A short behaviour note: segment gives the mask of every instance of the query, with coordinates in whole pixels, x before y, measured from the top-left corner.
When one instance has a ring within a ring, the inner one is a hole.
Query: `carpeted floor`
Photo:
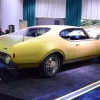
[[[72,63],[74,64],[69,64],[62,66],[59,72],[55,77],[47,78],[41,78],[38,74],[36,69],[34,69],[20,70],[18,76],[16,77],[12,76],[5,68],[5,66],[0,64],[0,78],[2,79],[0,82],[0,92],[2,97],[5,93],[5,96],[3,97],[8,97],[3,100],[12,100],[10,99],[6,99],[9,98],[11,98],[7,96],[9,95],[12,97],[16,97],[16,99],[21,98],[18,100],[22,99],[29,100],[53,100],[57,98],[67,94],[83,87],[99,80],[100,80],[100,64],[97,63],[92,61],[82,61],[84,62]]]
[[[22,99],[8,95],[7,95],[0,93],[0,100],[24,100],[26,99]]]

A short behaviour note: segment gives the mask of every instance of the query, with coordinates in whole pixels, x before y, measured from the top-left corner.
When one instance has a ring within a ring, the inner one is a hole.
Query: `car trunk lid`
[[[24,36],[20,35],[2,35],[4,36],[0,36],[0,51],[8,53],[6,52],[9,52],[10,48],[14,45],[21,42],[25,41],[33,37]]]

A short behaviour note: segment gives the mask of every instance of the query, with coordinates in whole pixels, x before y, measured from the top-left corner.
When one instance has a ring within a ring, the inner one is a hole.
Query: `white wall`
[[[55,20],[59,20],[60,21],[60,25],[64,25],[64,19],[62,18],[40,18],[36,19],[36,25],[54,25],[55,21]]]
[[[82,15],[81,19],[89,19],[100,20],[100,0],[82,0]]]
[[[17,6],[18,10],[19,19],[23,20],[23,0],[17,0],[19,6],[18,7]]]
[[[1,0],[1,27],[4,32],[7,28],[8,30],[8,25],[12,25],[10,24],[15,25],[15,31],[19,30],[19,19],[23,19],[23,0]]]
[[[36,0],[36,18],[65,18],[66,8],[66,0]]]
[[[0,1],[0,29],[1,27],[1,0]]]

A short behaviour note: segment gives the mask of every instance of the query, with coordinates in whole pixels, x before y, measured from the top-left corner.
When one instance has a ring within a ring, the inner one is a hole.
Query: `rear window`
[[[36,37],[46,33],[51,30],[49,29],[51,28],[27,28],[20,30],[16,32],[11,33],[10,35],[21,35],[33,37]]]
[[[48,32],[50,29],[51,28],[33,28],[35,29],[31,28],[30,28],[27,33],[26,36],[29,36],[34,37],[39,36],[43,34]]]

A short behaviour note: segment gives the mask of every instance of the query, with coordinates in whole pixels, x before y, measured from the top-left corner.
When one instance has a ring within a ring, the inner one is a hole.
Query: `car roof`
[[[36,27],[42,27],[40,28],[45,27],[53,29],[61,29],[74,28],[82,28],[80,27],[73,26],[63,25],[40,25],[36,26],[29,27],[31,28],[36,28],[34,27],[38,28]]]

